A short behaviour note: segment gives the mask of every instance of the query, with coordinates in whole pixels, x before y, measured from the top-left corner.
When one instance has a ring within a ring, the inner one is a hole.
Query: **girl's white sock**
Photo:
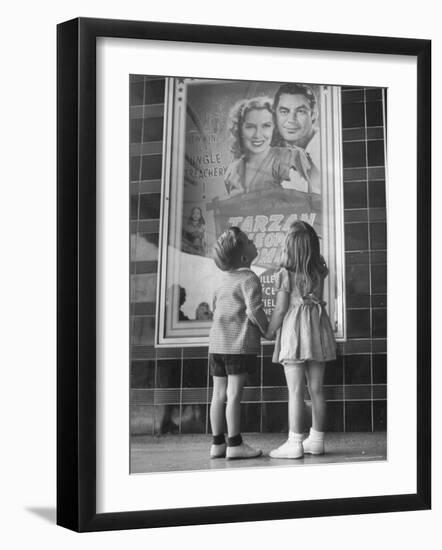
[[[310,428],[310,433],[309,435],[312,440],[322,441],[324,439],[325,433],[326,432],[321,432],[316,430],[312,428]]]
[[[288,440],[291,441],[302,441],[304,437],[304,434],[302,433],[296,433],[292,431],[289,431]]]

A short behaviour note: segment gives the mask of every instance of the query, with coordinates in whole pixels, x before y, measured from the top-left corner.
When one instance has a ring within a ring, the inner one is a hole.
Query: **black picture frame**
[[[57,524],[79,532],[248,521],[419,510],[431,508],[431,325],[431,233],[431,40],[319,33],[132,21],[79,18],[57,25],[57,62],[57,193],[57,428]],[[96,513],[96,292],[96,79],[96,41],[98,37],[126,38],[269,47],[414,56],[417,61],[417,352],[416,360],[417,380],[417,493],[367,497],[203,507],[107,513]]]

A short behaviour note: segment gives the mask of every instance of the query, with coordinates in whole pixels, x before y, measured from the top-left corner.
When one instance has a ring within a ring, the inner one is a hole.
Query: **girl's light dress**
[[[318,280],[310,293],[301,293],[295,283],[296,275],[285,268],[281,268],[275,275],[275,290],[287,292],[289,296],[289,306],[285,315],[282,325],[277,334],[273,359],[273,363],[296,362],[302,362],[310,360],[323,362],[334,360],[336,356],[336,345],[333,331],[330,320],[325,308],[326,303],[322,300],[324,279],[327,275],[327,270]]]

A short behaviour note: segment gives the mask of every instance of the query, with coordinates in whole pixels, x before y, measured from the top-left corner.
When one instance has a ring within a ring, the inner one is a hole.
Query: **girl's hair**
[[[221,234],[218,238],[213,248],[213,256],[216,266],[223,271],[228,271],[239,266],[241,262],[241,255],[243,251],[243,244],[239,239],[241,231],[238,227],[232,226]]]
[[[228,127],[233,137],[233,142],[231,150],[235,158],[239,158],[244,154],[242,138],[242,125],[247,114],[253,110],[268,110],[272,115],[273,120],[272,100],[271,98],[262,96],[249,99],[243,99],[237,102],[232,108],[229,115]]]
[[[280,265],[296,274],[296,286],[301,293],[310,293],[320,277],[326,273],[327,269],[324,261],[320,253],[319,239],[313,227],[304,221],[296,221],[290,227],[288,234],[286,235],[283,252],[282,252]]]
[[[205,221],[202,213],[202,209],[199,207],[193,207],[188,218],[188,223],[191,222],[193,223],[193,214],[194,210],[198,210],[200,214],[200,218],[197,222],[198,225],[200,226],[205,225]]]

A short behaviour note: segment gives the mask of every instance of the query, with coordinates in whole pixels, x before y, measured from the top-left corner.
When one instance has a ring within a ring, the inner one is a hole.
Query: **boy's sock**
[[[230,447],[238,446],[241,445],[242,441],[242,439],[241,434],[238,434],[232,437],[228,437],[227,441],[227,445]]]
[[[220,445],[225,443],[225,437],[224,433],[217,435],[213,435],[213,444],[216,445]]]

